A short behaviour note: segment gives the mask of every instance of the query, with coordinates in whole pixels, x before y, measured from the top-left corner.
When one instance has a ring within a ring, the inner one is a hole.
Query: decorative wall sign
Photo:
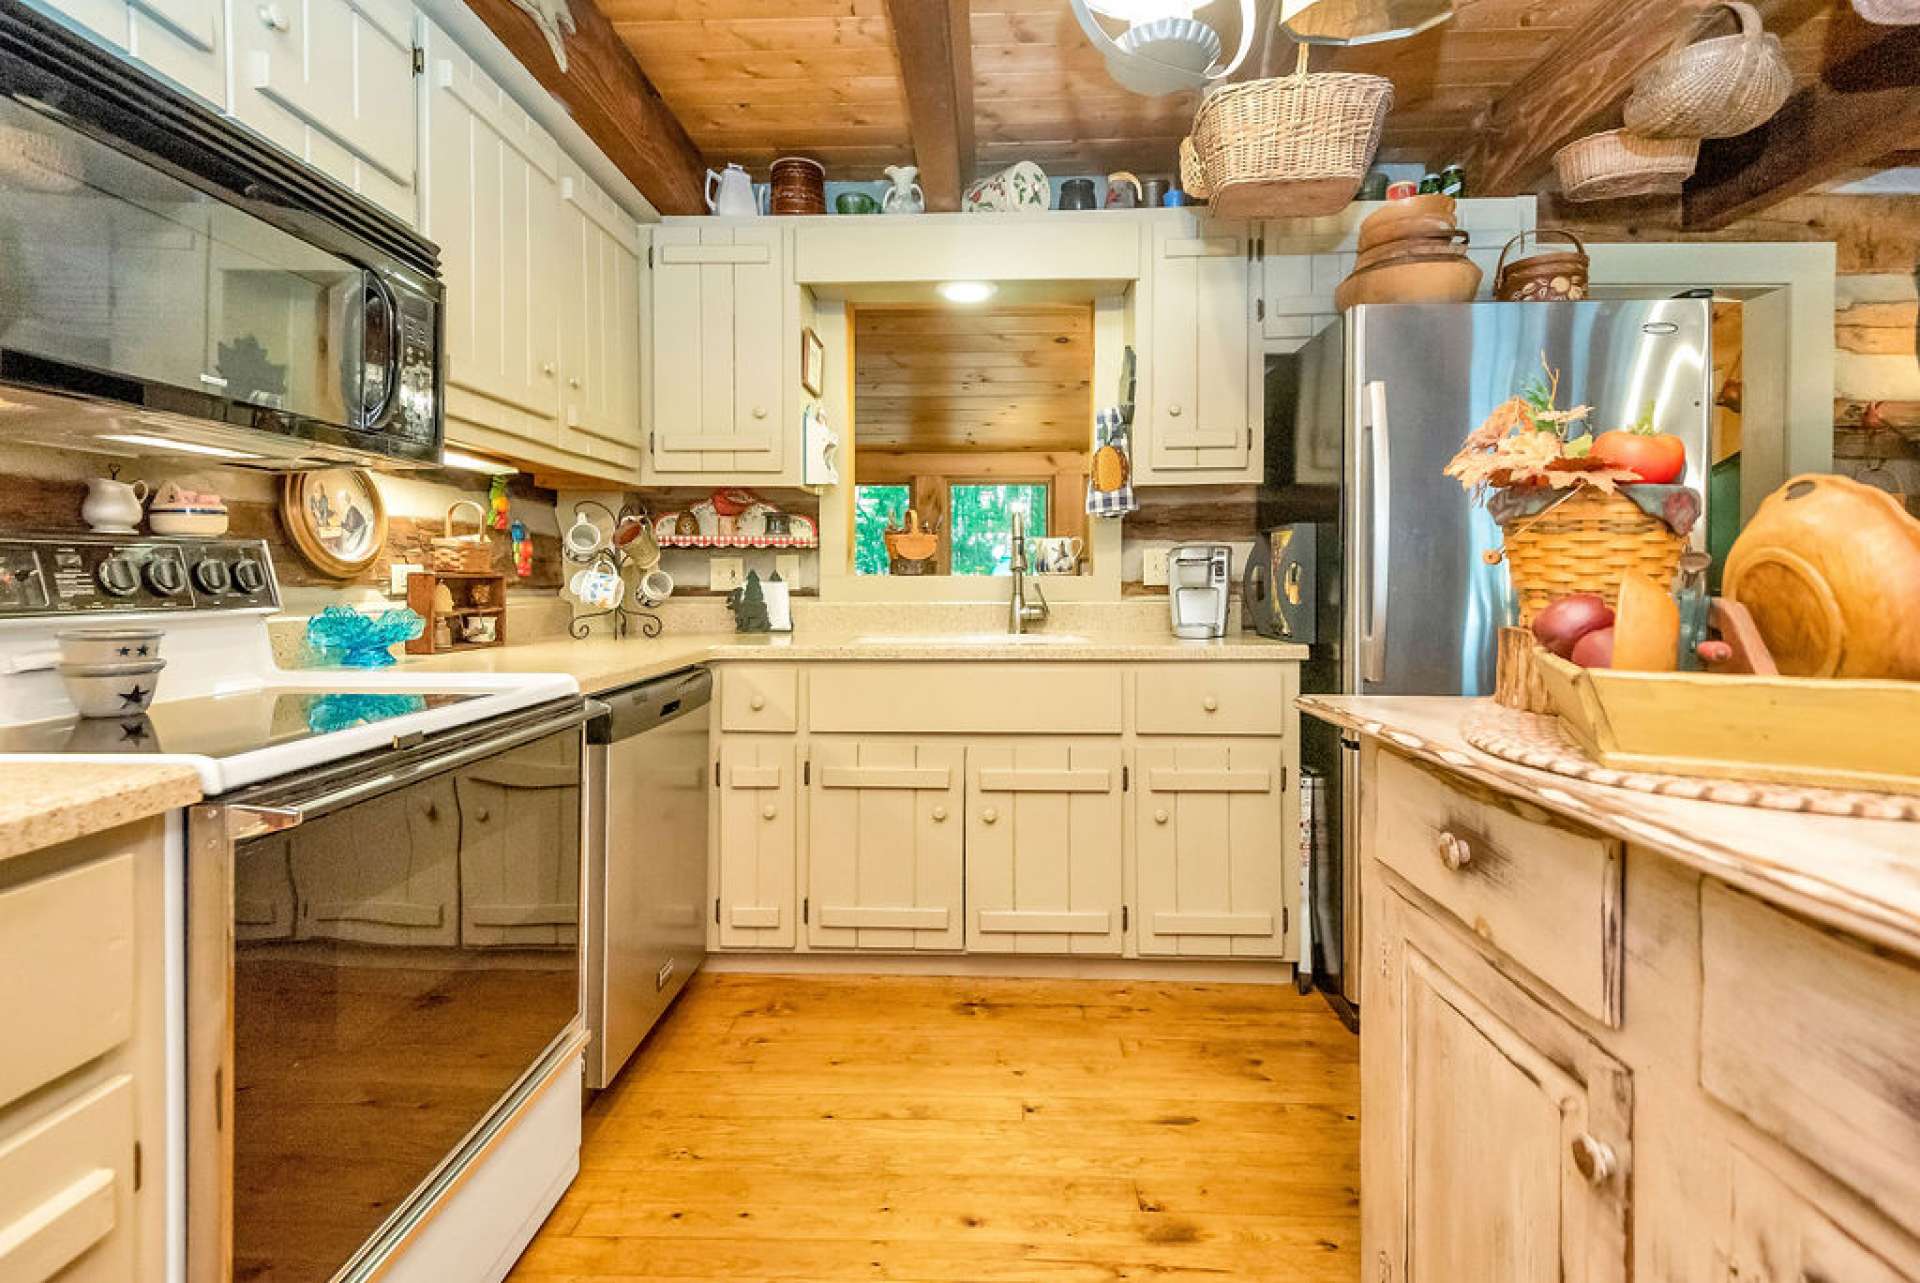
[[[577,25],[569,7],[568,0],[514,0],[515,5],[530,16],[547,40],[559,69],[564,73],[568,70],[568,61],[564,43],[565,36],[577,32]]]
[[[281,517],[290,539],[305,560],[323,575],[343,580],[357,576],[379,557],[387,541],[387,515],[371,474],[359,469],[336,468],[288,475],[283,486]]]
[[[801,380],[803,387],[810,395],[818,397],[823,395],[824,377],[824,347],[822,341],[814,330],[809,327],[803,329],[801,349]]]

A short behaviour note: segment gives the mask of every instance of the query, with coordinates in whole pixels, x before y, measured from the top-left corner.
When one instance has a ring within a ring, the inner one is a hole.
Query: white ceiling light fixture
[[[938,293],[947,301],[960,304],[971,304],[983,302],[994,294],[997,288],[993,283],[981,281],[952,281],[939,284],[936,288]]]
[[[1070,0],[1071,7],[1085,34],[1104,57],[1109,75],[1123,87],[1149,97],[1204,88],[1233,74],[1246,60],[1259,24],[1257,0],[1237,0],[1240,15],[1239,44],[1231,60],[1222,64],[1223,43],[1216,28],[1192,16],[1200,9],[1224,0]],[[1126,23],[1126,30],[1114,36],[1095,15]]]

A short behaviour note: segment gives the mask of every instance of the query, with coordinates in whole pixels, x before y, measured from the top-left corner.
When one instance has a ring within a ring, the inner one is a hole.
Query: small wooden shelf
[[[408,654],[431,654],[491,648],[505,644],[507,628],[504,575],[466,572],[415,572],[408,577],[407,605],[425,620],[421,636],[405,643]],[[486,616],[494,620],[494,638],[489,641],[466,640],[462,620]],[[453,603],[452,609],[436,609],[433,601],[443,587]],[[437,645],[435,640],[442,627],[446,628],[450,640]]]
[[[799,536],[693,536],[675,535],[657,539],[662,548],[750,550],[805,550],[817,547],[818,539]]]

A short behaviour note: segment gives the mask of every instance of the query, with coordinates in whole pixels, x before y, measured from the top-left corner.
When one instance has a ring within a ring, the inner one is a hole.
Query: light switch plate
[[[775,562],[776,572],[784,583],[788,585],[790,590],[800,588],[801,558],[797,553],[776,554]]]
[[[394,563],[390,565],[390,578],[389,595],[402,596],[407,592],[408,579],[411,574],[424,572],[425,566],[420,563]]]
[[[711,557],[709,561],[709,588],[718,591],[729,591],[743,585],[745,573],[743,557]]]
[[[1169,558],[1170,550],[1163,548],[1149,548],[1142,551],[1142,583],[1146,586],[1167,586],[1169,577]]]

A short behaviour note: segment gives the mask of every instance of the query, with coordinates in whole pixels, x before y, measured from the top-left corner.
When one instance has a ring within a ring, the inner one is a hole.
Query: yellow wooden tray
[[[1586,752],[1615,769],[1920,795],[1920,683],[1700,673],[1654,673],[1582,668],[1543,650],[1535,653],[1538,672],[1557,713]]]

